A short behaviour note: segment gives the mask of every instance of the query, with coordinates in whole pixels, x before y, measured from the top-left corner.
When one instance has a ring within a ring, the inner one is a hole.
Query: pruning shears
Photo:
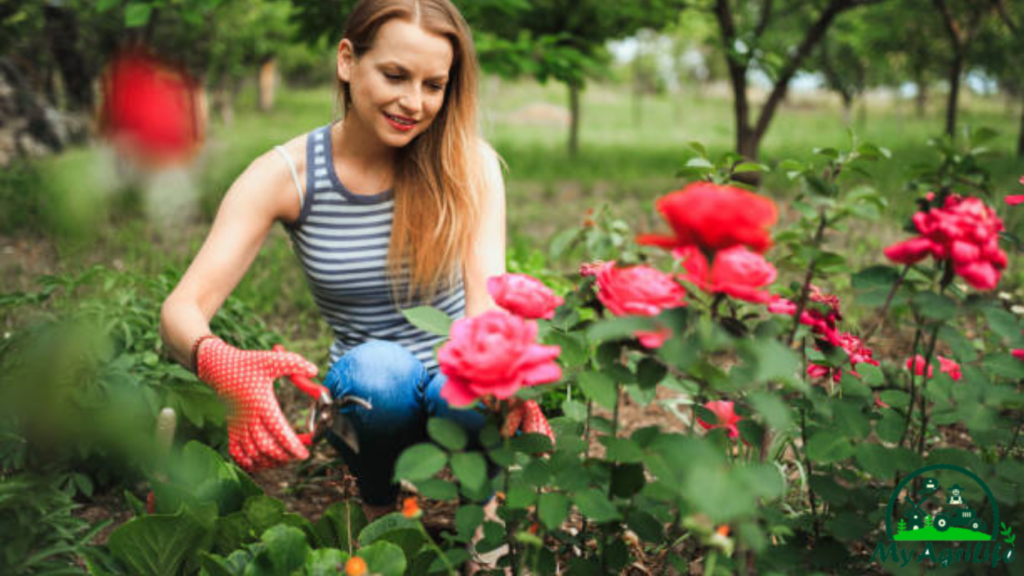
[[[350,405],[356,405],[368,410],[373,410],[370,402],[357,396],[347,395],[334,399],[327,388],[302,375],[289,375],[290,379],[295,386],[313,399],[307,423],[307,432],[298,434],[299,439],[305,446],[311,446],[324,438],[328,431],[333,431],[356,455],[361,451],[355,428],[349,417],[342,413],[341,409]]]

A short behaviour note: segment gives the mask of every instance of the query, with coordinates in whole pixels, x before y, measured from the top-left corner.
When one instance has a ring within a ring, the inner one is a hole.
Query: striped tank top
[[[329,352],[332,365],[350,348],[370,340],[384,340],[401,344],[423,363],[431,375],[438,369],[433,348],[444,339],[415,327],[401,314],[392,297],[386,266],[393,213],[393,199],[391,190],[372,195],[357,195],[346,188],[335,172],[329,125],[316,129],[308,135],[306,147],[306,186],[301,188],[292,160],[283,148],[276,147],[288,163],[297,187],[305,192],[300,215],[295,222],[285,225],[315,301],[336,336]],[[431,302],[415,301],[412,306],[430,304],[456,319],[465,316],[465,292],[461,279],[455,286],[441,291]],[[398,283],[402,294],[408,285],[407,278]]]

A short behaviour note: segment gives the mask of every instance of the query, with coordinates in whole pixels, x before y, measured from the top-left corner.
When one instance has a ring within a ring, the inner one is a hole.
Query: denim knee
[[[343,412],[356,415],[363,425],[383,430],[406,427],[406,423],[411,424],[420,419],[423,383],[428,373],[420,361],[401,345],[392,342],[372,340],[352,348],[333,365],[323,382],[335,399],[347,395],[354,395],[370,402],[372,409],[368,411],[354,406],[347,407]]]

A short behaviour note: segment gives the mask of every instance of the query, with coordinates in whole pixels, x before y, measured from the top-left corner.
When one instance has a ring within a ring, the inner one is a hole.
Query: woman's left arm
[[[501,165],[497,154],[488,144],[481,142],[481,151],[485,168],[486,186],[482,193],[479,225],[474,235],[475,239],[471,255],[465,263],[463,270],[466,299],[466,317],[473,317],[492,309],[498,308],[488,293],[486,284],[489,277],[500,275],[505,272],[506,256],[506,223],[505,190]]]

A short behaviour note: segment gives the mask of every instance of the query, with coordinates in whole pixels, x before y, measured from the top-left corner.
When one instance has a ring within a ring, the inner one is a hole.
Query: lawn
[[[976,532],[967,528],[951,527],[944,532],[939,532],[934,526],[930,526],[912,531],[906,531],[896,535],[894,538],[897,541],[989,541],[992,539],[990,534],[980,532]]]

